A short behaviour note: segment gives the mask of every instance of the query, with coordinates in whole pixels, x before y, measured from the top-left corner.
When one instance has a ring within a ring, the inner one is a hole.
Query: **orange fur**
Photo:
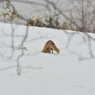
[[[53,54],[53,50],[57,52],[58,54],[60,51],[52,40],[48,40],[45,44],[43,50],[42,48],[42,52],[47,53],[51,53],[52,52]]]

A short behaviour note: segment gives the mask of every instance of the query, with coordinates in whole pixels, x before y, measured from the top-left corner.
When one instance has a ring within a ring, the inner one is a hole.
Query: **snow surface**
[[[28,37],[24,45],[26,48],[27,46],[28,51],[24,51],[26,55],[27,56],[23,56],[20,60],[21,71],[21,75],[17,75],[16,60],[16,58],[21,54],[20,50],[15,49],[14,55],[12,60],[5,59],[0,57],[0,95],[95,95],[95,59],[91,59],[79,60],[82,58],[88,58],[92,55],[89,54],[88,41],[88,39],[84,34],[79,32],[80,33],[75,34],[71,40],[70,38],[70,42],[68,48],[69,49],[65,48],[67,44],[70,33],[76,33],[73,31],[69,31],[71,30],[66,31],[54,29],[41,28],[37,27],[29,27],[29,32]],[[7,35],[3,37],[4,33],[9,34],[13,31],[11,25],[7,24],[0,23],[0,53],[4,53],[5,56],[10,56],[11,54],[11,49],[7,47],[3,48],[5,47],[4,43],[8,45],[8,46],[11,45],[11,37]],[[45,43],[49,39],[53,40],[58,48],[60,49],[60,55],[55,52],[52,54],[42,53],[41,51]],[[13,25],[15,29],[15,35],[21,35],[25,34],[26,28],[25,26],[21,26]],[[15,47],[19,46],[22,40],[22,38],[18,37],[17,39],[15,36],[14,41]],[[95,42],[92,41],[92,50],[94,54],[95,52]],[[90,35],[95,38],[95,34],[88,34]],[[9,69],[5,69],[3,68],[8,68],[6,67],[10,67]]]

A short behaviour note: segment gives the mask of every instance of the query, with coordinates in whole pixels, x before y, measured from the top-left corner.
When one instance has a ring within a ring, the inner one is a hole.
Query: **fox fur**
[[[45,44],[42,50],[42,52],[47,53],[53,53],[53,50],[57,52],[59,54],[60,51],[52,40],[48,40]]]

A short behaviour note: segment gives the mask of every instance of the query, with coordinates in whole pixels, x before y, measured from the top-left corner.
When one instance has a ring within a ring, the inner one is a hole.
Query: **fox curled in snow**
[[[52,40],[48,40],[45,44],[42,50],[42,52],[47,53],[53,53],[53,50],[57,52],[59,54],[60,51]]]

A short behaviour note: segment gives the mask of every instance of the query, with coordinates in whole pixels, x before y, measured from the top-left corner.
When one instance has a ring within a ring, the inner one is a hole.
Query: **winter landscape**
[[[95,34],[91,33],[84,34],[84,33],[74,31],[66,30],[61,30],[45,28],[35,27],[28,27],[21,25],[12,25],[8,24],[0,23],[0,95],[95,95],[95,58],[92,56],[95,55],[95,42],[92,40],[93,39],[95,39]],[[55,51],[52,55],[52,53],[42,53],[41,51],[44,45],[48,40],[52,40],[60,50],[60,52],[58,55]],[[22,43],[23,37],[25,34],[27,30],[27,37],[24,41],[23,47],[27,48],[27,50],[18,49]],[[24,52],[22,57],[20,57],[19,62],[17,63],[18,56],[22,53],[20,52]],[[20,72],[20,76],[17,72],[18,67],[18,63],[19,63]],[[90,40],[90,42],[86,35],[88,35],[93,38]]]

